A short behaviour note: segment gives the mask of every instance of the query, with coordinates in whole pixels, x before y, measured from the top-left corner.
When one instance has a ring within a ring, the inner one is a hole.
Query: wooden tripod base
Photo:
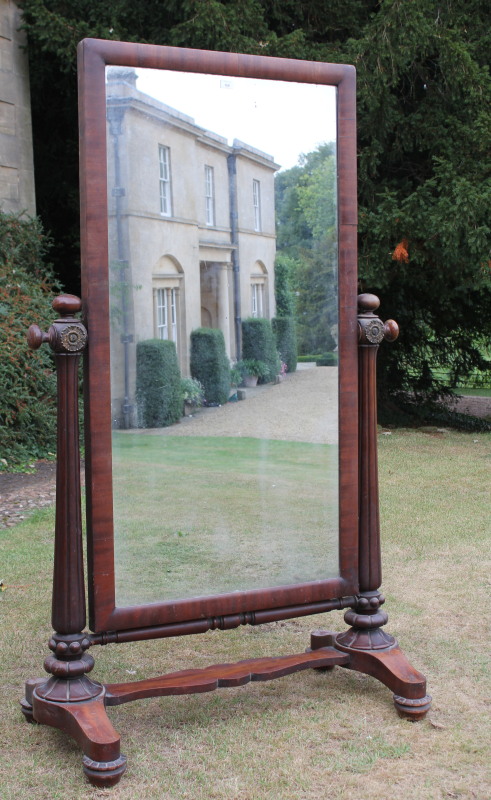
[[[84,753],[83,762],[83,770],[90,782],[97,787],[108,788],[118,783],[126,768],[126,757],[120,754],[120,738],[108,718],[105,705],[105,691],[104,686],[91,682],[99,690],[97,695],[86,700],[71,702],[62,702],[49,700],[39,694],[48,684],[45,678],[26,681],[26,696],[21,702],[22,711],[27,721],[52,726],[71,736],[81,747]],[[66,683],[68,688],[69,681],[58,681],[58,689],[62,688],[61,684]]]
[[[28,720],[60,729],[74,738],[84,751],[83,770],[89,781],[99,787],[111,787],[119,781],[126,768],[126,757],[120,754],[120,738],[107,717],[106,705],[118,705],[142,698],[208,692],[219,688],[245,685],[251,681],[267,681],[306,669],[329,670],[336,666],[357,670],[375,677],[395,692],[394,701],[398,712],[403,716],[414,720],[422,718],[429,709],[431,700],[426,694],[426,682],[423,676],[411,667],[401,650],[396,646],[378,651],[364,651],[339,645],[335,634],[323,630],[312,633],[310,648],[304,653],[281,657],[254,659],[231,664],[219,664],[207,668],[181,671],[147,680],[103,686],[84,677],[84,699],[63,702],[60,698],[64,693],[69,697],[72,681],[64,679],[34,679],[26,682],[26,696],[21,703],[23,713]],[[320,644],[334,641],[334,646]]]

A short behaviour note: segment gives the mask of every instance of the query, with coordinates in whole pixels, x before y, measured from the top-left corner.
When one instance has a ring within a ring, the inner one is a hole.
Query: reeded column
[[[56,508],[52,611],[52,623],[55,631],[48,644],[53,654],[46,658],[44,666],[50,678],[29,680],[26,684],[26,695],[20,706],[27,720],[59,728],[75,738],[84,749],[83,771],[94,785],[106,787],[118,782],[126,766],[126,758],[120,755],[118,735],[107,718],[104,705],[105,688],[87,677],[94,665],[94,659],[86,651],[92,642],[84,631],[86,621],[81,515],[79,430],[78,423],[78,369],[80,357],[86,345],[87,333],[82,323],[73,315],[81,309],[81,300],[73,295],[61,295],[53,301],[53,308],[61,315],[44,334],[36,324],[28,329],[28,345],[35,350],[47,342],[55,353],[58,386]]]
[[[350,655],[349,668],[371,675],[393,690],[395,707],[401,716],[414,720],[424,717],[430,707],[431,697],[426,694],[426,681],[424,676],[412,667],[392,636],[382,629],[389,617],[381,607],[386,601],[378,589],[382,581],[378,484],[376,362],[378,347],[384,339],[390,342],[397,338],[399,330],[393,319],[383,323],[376,314],[379,304],[378,298],[370,294],[363,294],[358,297],[359,369],[359,592],[354,606],[345,613],[344,619],[351,627],[347,631],[336,636],[336,647]]]
[[[53,301],[53,307],[61,316],[51,326],[48,333],[42,333],[37,325],[31,325],[28,334],[28,344],[33,349],[38,349],[45,341],[49,344],[55,355],[58,394],[57,429],[56,516],[52,616],[53,627],[59,634],[66,635],[78,633],[85,627],[86,622],[82,543],[80,488],[80,461],[78,419],[78,372],[80,357],[87,341],[87,333],[80,320],[73,316],[81,307],[81,300],[71,295],[62,295]]]
[[[393,320],[383,323],[375,313],[379,306],[379,299],[371,294],[363,294],[358,296],[359,384],[359,582],[360,592],[356,608],[345,613],[345,620],[354,627],[338,638],[338,643],[364,649],[382,649],[394,644],[394,638],[380,629],[388,620],[386,612],[379,609],[386,599],[378,591],[382,582],[378,484],[376,360],[379,346],[383,340],[394,341],[400,333],[397,324]]]

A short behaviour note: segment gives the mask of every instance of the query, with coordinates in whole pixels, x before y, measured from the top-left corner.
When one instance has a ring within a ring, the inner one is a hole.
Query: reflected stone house
[[[182,375],[189,375],[190,333],[200,326],[218,328],[223,332],[228,356],[233,360],[240,357],[241,319],[253,316],[271,318],[274,314],[275,217],[274,208],[274,174],[279,168],[272,157],[236,139],[230,146],[226,139],[195,124],[194,119],[137,90],[135,71],[124,68],[110,68],[107,79],[109,247],[112,322],[111,333],[113,412],[117,418],[126,406],[127,420],[134,402],[136,342],[154,337],[175,341]]]

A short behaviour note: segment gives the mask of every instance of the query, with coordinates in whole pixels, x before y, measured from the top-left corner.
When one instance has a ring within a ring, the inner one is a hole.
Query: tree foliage
[[[0,386],[0,470],[13,469],[32,459],[45,457],[56,450],[56,378],[49,348],[44,347],[35,352],[28,350],[26,336],[29,323],[36,323],[46,331],[53,320],[52,302],[57,285],[50,268],[43,263],[49,243],[38,220],[21,220],[17,216],[0,213]]]
[[[294,259],[283,253],[277,252],[275,263],[275,298],[276,312],[277,316],[286,317],[292,317],[295,312],[295,296],[293,286],[293,282],[295,270],[295,263]]]
[[[79,39],[89,36],[356,64],[358,75],[358,102],[360,257],[359,269],[362,288],[381,296],[383,317],[394,316],[402,327],[398,344],[380,348],[380,386],[385,394],[415,390],[419,396],[436,396],[441,390],[430,369],[436,363],[450,368],[456,378],[482,363],[482,343],[491,336],[491,294],[489,241],[491,210],[491,91],[488,65],[491,31],[491,8],[485,0],[410,0],[250,0],[86,0],[22,0],[29,41],[34,119],[37,194],[43,220],[55,237],[57,269],[72,290],[77,288],[76,271],[78,218],[77,201],[77,136],[75,72],[75,47]],[[297,222],[299,240],[308,230],[311,223],[304,214]]]
[[[455,379],[475,367],[484,367],[481,352],[491,333],[491,290],[489,248],[491,209],[491,86],[486,60],[489,53],[490,7],[480,2],[459,3],[385,2],[365,30],[363,40],[348,43],[347,50],[358,69],[360,246],[359,270],[363,289],[377,293],[383,300],[383,315],[398,318],[402,331],[398,345],[381,349],[380,376],[383,390],[412,390],[420,396],[437,396],[443,389],[430,370],[436,363],[449,367]]]

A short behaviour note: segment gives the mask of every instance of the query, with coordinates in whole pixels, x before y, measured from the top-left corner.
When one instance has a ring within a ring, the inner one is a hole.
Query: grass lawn
[[[54,513],[50,510],[36,513],[24,523],[0,532],[1,576],[7,588],[0,595],[0,652],[2,724],[0,728],[0,782],[3,800],[58,800],[112,797],[116,800],[315,800],[328,797],[334,800],[442,800],[449,798],[488,800],[491,796],[489,699],[491,692],[489,653],[490,513],[491,435],[397,430],[379,437],[380,481],[384,577],[388,626],[416,667],[426,674],[434,706],[427,719],[415,724],[399,719],[393,707],[390,691],[370,677],[338,668],[329,673],[305,672],[275,681],[199,695],[153,699],[109,709],[110,718],[122,737],[122,750],[128,757],[128,771],[114,790],[100,791],[83,782],[80,748],[58,730],[25,724],[18,706],[25,678],[42,675],[42,663],[48,651]],[[302,652],[313,627],[344,628],[341,612],[315,617],[178,639],[93,648],[96,666],[91,676],[100,681],[134,680],[176,670],[251,657]]]
[[[337,521],[338,517],[337,446],[255,438],[154,436],[133,433],[114,435],[113,479],[115,488],[116,574],[118,606],[295,583],[331,577],[338,575]]]
[[[454,390],[455,394],[466,396],[491,397],[491,388],[472,388],[462,387]]]

